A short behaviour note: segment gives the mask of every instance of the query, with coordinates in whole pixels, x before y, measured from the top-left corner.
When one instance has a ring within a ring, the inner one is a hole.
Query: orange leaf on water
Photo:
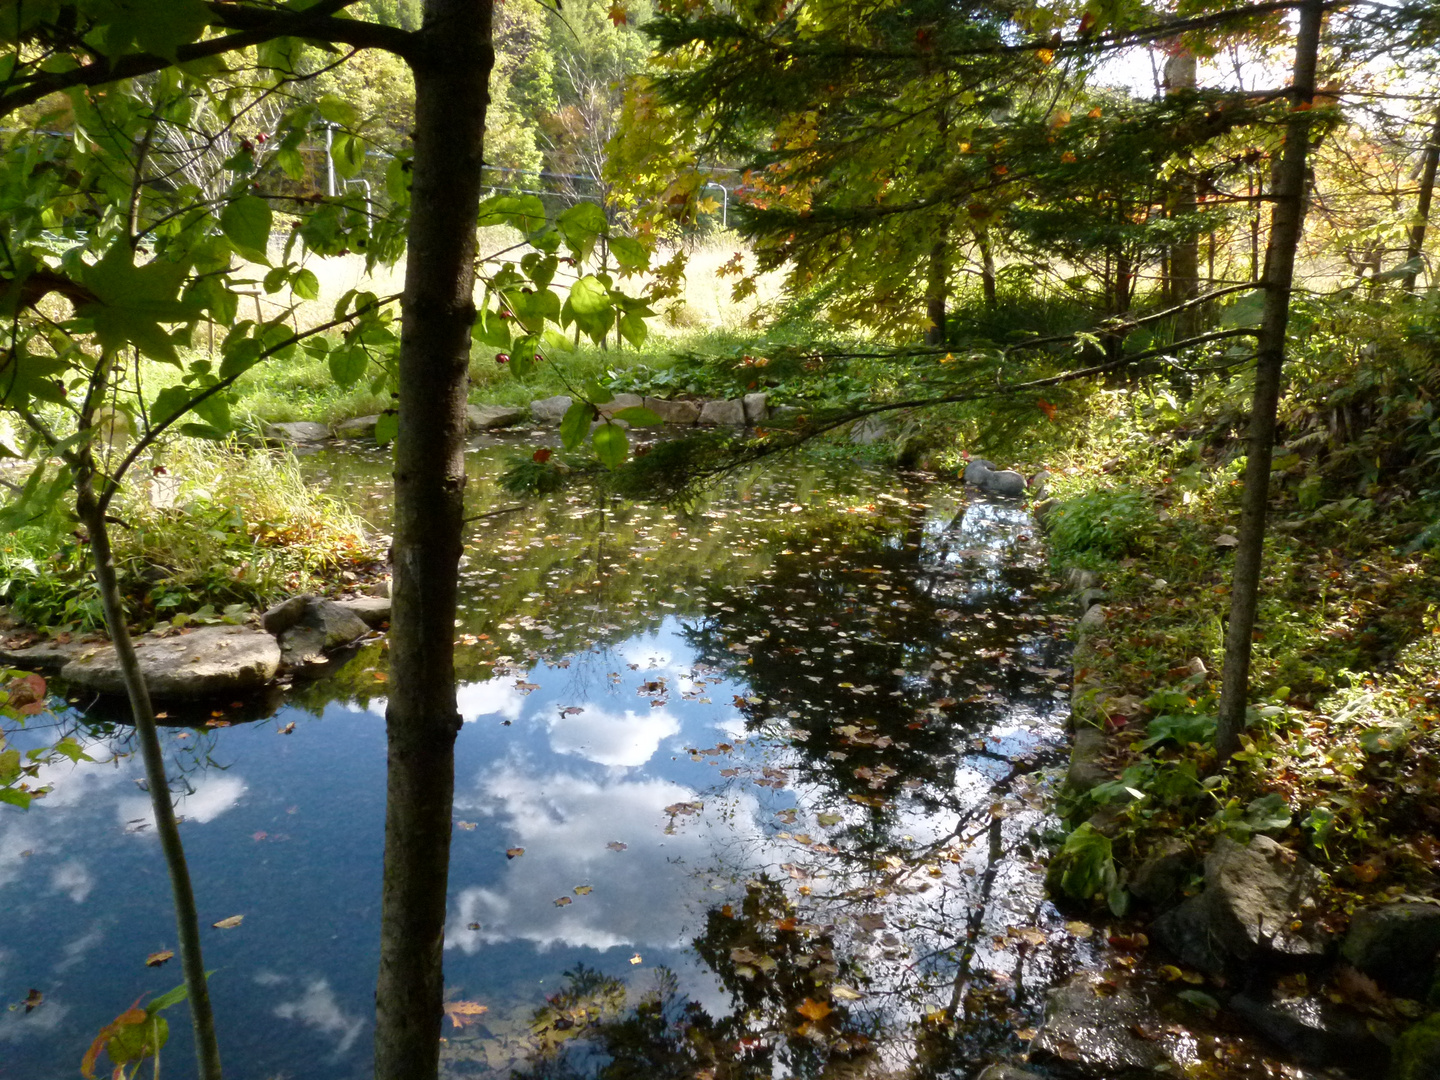
[[[828,1016],[832,1009],[829,1003],[822,1001],[815,1001],[807,997],[802,1004],[796,1007],[796,1011],[809,1020],[818,1021]]]
[[[475,1022],[475,1018],[487,1012],[488,1007],[472,1001],[455,1001],[446,1003],[443,1007],[444,1014],[449,1017],[454,1028],[464,1028],[467,1024]]]

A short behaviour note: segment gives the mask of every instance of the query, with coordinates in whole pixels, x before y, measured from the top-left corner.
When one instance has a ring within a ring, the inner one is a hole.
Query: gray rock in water
[[[768,396],[764,393],[751,393],[744,395],[742,402],[746,424],[753,425],[765,421],[769,415],[767,406]]]
[[[789,405],[780,405],[767,408],[768,415],[767,420],[772,424],[791,426],[803,416],[803,410],[797,406]]]
[[[264,630],[270,634],[278,636],[297,624],[305,613],[307,605],[316,599],[314,595],[306,593],[291,597],[274,605],[262,614],[261,623]]]
[[[292,667],[320,658],[325,652],[347,645],[368,633],[370,628],[356,612],[333,601],[311,597],[307,597],[300,617],[279,635],[283,663]]]
[[[739,400],[729,400],[723,401],[716,400],[704,402],[699,417],[699,423],[706,425],[725,425],[741,427],[745,425],[745,418],[743,402]]]
[[[1046,1080],[1036,1073],[1009,1063],[997,1063],[987,1067],[977,1076],[975,1080]]]
[[[1081,637],[1089,636],[1104,627],[1106,620],[1105,609],[1097,604],[1088,608],[1077,624],[1077,634]]]
[[[963,478],[964,483],[974,485],[980,485],[984,476],[995,469],[994,463],[984,459],[977,458],[969,461],[964,471]]]
[[[1028,486],[1023,475],[1013,470],[1000,470],[990,472],[984,479],[982,486],[992,493],[1008,497],[1022,497],[1027,494]]]
[[[51,640],[40,641],[31,645],[15,648],[0,648],[0,664],[44,674],[57,674],[72,660],[104,643],[103,639],[96,638],[86,642],[74,641],[61,643]]]
[[[857,445],[872,445],[883,440],[889,436],[890,424],[882,416],[867,416],[858,421],[850,428],[850,443]]]
[[[686,426],[693,426],[700,420],[701,406],[699,402],[684,400],[673,400],[645,397],[642,405],[659,415],[664,423]]]
[[[313,444],[325,441],[331,438],[331,431],[326,425],[311,421],[298,421],[266,425],[265,432],[267,437],[280,442],[292,444]]]
[[[1359,1076],[1379,1077],[1386,1074],[1389,1056],[1387,1043],[1394,1040],[1394,1033],[1378,1022],[1370,1023],[1360,1014],[1316,998],[1268,1000],[1239,993],[1228,1002],[1228,1008],[1269,1041],[1285,1051],[1301,1065],[1320,1068],[1338,1065]]]
[[[1425,999],[1436,979],[1440,958],[1440,905],[1411,902],[1400,902],[1363,907],[1355,913],[1341,948],[1342,957],[1360,971],[1373,978],[1384,988],[1401,997],[1417,1000]]]
[[[1185,962],[1212,974],[1220,974],[1232,960],[1248,965],[1268,959],[1306,960],[1324,957],[1328,937],[1317,921],[1317,896],[1323,880],[1319,869],[1266,836],[1255,836],[1245,847],[1223,836],[1205,860],[1205,891],[1159,918],[1154,927],[1157,939]]]
[[[534,400],[530,404],[530,416],[536,423],[547,424],[559,424],[572,402],[570,396],[558,395],[547,398]]]
[[[336,425],[334,432],[335,437],[343,439],[364,439],[373,438],[379,419],[379,414],[359,417],[344,421]]]
[[[337,605],[356,614],[372,629],[380,627],[388,621],[391,613],[391,599],[387,596],[365,596],[352,599],[334,601]]]
[[[514,407],[487,405],[466,405],[467,428],[471,434],[489,430],[510,427],[520,423],[524,418],[524,410]]]
[[[157,698],[197,698],[242,693],[261,687],[276,675],[282,653],[274,638],[265,631],[244,626],[214,625],[162,637],[152,632],[134,640],[137,658],[151,694]],[[59,675],[72,686],[118,695],[125,694],[124,683],[113,646],[105,645],[90,650],[65,665]]]
[[[617,412],[627,408],[642,407],[645,399],[639,395],[628,393],[616,393],[610,402],[597,406],[598,410],[602,417],[611,417]]]
[[[1100,985],[1105,978],[1098,972],[1081,972],[1048,993],[1042,1025],[1030,1047],[1029,1061],[1063,1074],[1105,1080],[1145,1076],[1184,1075],[1185,1068],[1199,1060],[1195,1040],[1163,1020],[1143,993],[1126,985],[1108,994]]]

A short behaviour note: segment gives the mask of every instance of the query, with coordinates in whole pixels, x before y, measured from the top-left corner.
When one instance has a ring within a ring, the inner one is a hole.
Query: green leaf
[[[587,275],[572,285],[565,309],[586,335],[598,341],[607,334],[614,320],[614,309],[608,288],[595,275]]]
[[[27,792],[12,787],[0,787],[0,802],[16,806],[22,809],[28,809],[33,797]]]
[[[482,308],[477,314],[476,320],[472,328],[472,337],[482,344],[501,350],[508,350],[512,341],[509,320],[501,318],[498,312]]]
[[[161,322],[186,322],[199,318],[199,308],[176,298],[189,270],[187,262],[173,262],[161,256],[142,266],[133,266],[133,254],[124,239],[120,237],[107,251],[100,261],[82,271],[83,281],[99,302],[82,304],[76,312],[82,317],[91,319],[103,350],[113,351],[131,343],[152,358],[180,365],[172,338],[159,326]]]
[[[560,214],[556,221],[556,228],[575,257],[583,261],[588,258],[598,238],[608,231],[608,221],[602,208],[592,202],[580,202]]]
[[[160,424],[188,410],[191,402],[191,391],[186,387],[177,385],[163,389],[157,394],[149,410],[151,424]]]
[[[1244,823],[1251,830],[1262,832],[1284,829],[1290,825],[1293,815],[1283,796],[1278,793],[1271,793],[1254,800],[1247,805]]]
[[[331,123],[346,127],[354,126],[358,119],[358,115],[353,105],[341,98],[333,94],[327,94],[322,96],[316,104],[322,118]]]
[[[655,412],[645,407],[635,406],[619,410],[613,414],[614,418],[625,422],[634,427],[651,427],[663,425],[663,419]]]
[[[649,264],[649,252],[641,242],[630,237],[618,236],[611,236],[608,242],[611,254],[615,256],[621,270],[627,272],[634,272],[646,269]]]
[[[291,282],[291,288],[295,295],[301,299],[312,301],[319,299],[320,287],[317,276],[308,269],[302,268],[296,272]]]
[[[188,985],[182,984],[151,1000],[146,1006],[146,1012],[152,1015],[169,1008],[187,999],[188,995]],[[211,972],[206,972],[207,981]]]
[[[191,422],[178,425],[178,432],[189,437],[214,441],[224,441],[228,436],[228,431],[222,430],[208,424]]]
[[[337,385],[343,389],[347,389],[359,381],[364,375],[368,366],[368,356],[364,349],[351,345],[344,345],[330,352],[328,356],[328,364],[331,375]]]
[[[572,403],[562,418],[559,431],[565,450],[574,450],[582,443],[595,416],[594,406],[589,401],[577,400]]]
[[[585,379],[584,384],[585,395],[592,404],[599,405],[607,404],[614,400],[614,396],[612,392],[592,377]]]
[[[614,470],[623,463],[628,453],[628,438],[624,429],[617,425],[607,423],[596,428],[592,436],[592,440],[597,457],[607,468]]]
[[[269,260],[267,252],[272,224],[271,206],[263,199],[250,194],[229,202],[222,211],[219,220],[222,231],[248,259],[268,265]]]
[[[331,151],[332,158],[337,175],[347,179],[355,177],[363,168],[366,156],[366,145],[358,137],[346,134],[335,135]]]
[[[398,413],[394,410],[388,410],[380,414],[376,425],[375,436],[378,445],[387,445],[398,435]]]

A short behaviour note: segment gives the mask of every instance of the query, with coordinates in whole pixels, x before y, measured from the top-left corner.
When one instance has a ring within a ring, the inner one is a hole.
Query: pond
[[[447,938],[444,1067],[447,1076],[591,1076],[608,1060],[637,1075],[810,1075],[841,1070],[967,1076],[982,1063],[1022,1048],[1050,983],[1090,957],[1091,945],[1044,900],[1039,844],[1045,771],[1062,760],[1069,677],[1066,616],[1054,614],[1038,536],[1018,507],[969,497],[955,483],[841,462],[797,461],[727,480],[685,513],[572,492],[517,510],[489,482],[517,447],[491,438],[471,452],[475,520],[468,540],[458,641],[461,712]],[[164,730],[199,904],[226,1074],[237,1079],[369,1075],[385,785],[385,650],[378,641],[262,702],[225,702]],[[81,700],[58,722],[79,727],[92,761],[48,770],[55,791],[26,813],[0,807],[0,986],[12,1008],[0,1012],[0,1078],[72,1077],[97,1029],[136,1000],[179,984],[178,961],[147,968],[148,955],[175,947],[167,881],[129,732]],[[307,459],[313,478],[383,525],[388,464],[380,453],[340,448]],[[192,1070],[188,1024],[177,1008],[165,1070]],[[33,987],[44,1001],[28,1012],[21,1002]]]

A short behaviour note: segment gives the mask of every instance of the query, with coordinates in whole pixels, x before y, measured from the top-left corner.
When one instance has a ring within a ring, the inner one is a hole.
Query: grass
[[[144,627],[166,620],[240,618],[294,592],[323,590],[334,580],[368,573],[379,558],[360,518],[307,483],[291,455],[181,438],[159,450],[114,503],[112,536],[117,570],[130,618]],[[91,574],[88,545],[60,513],[10,534],[0,544],[0,594],[18,618],[35,627],[52,631],[99,629],[104,620]]]

